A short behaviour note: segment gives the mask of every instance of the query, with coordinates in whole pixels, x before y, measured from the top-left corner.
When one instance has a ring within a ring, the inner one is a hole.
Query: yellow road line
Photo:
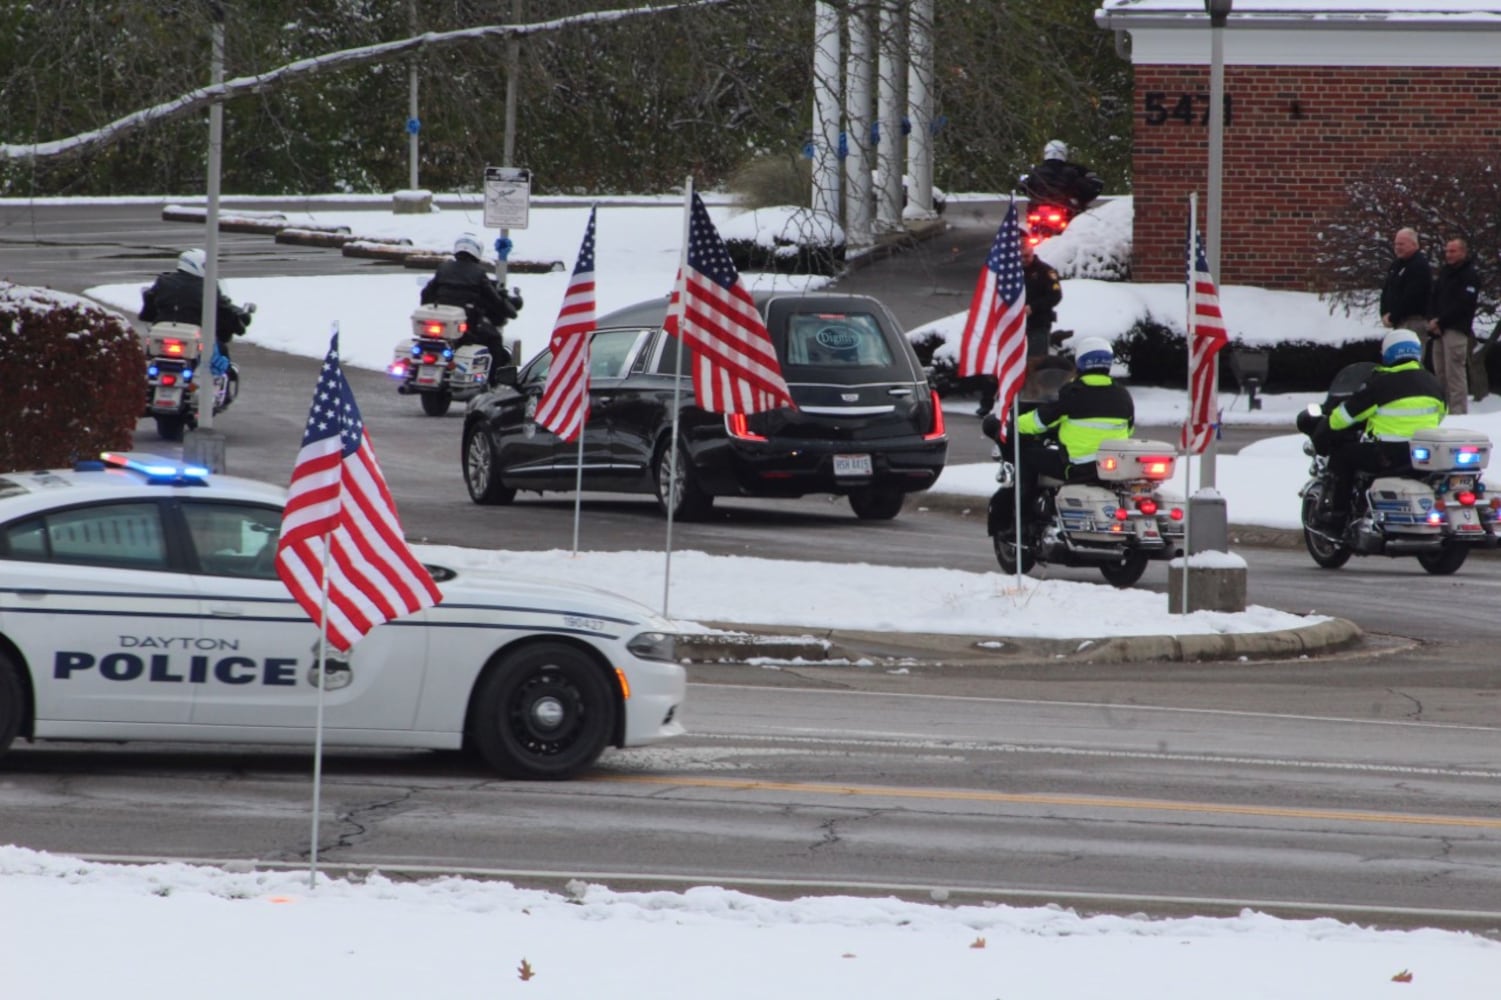
[[[1072,806],[1102,809],[1136,810],[1403,825],[1438,826],[1501,830],[1501,818],[1470,817],[1212,803],[1076,795],[1008,793],[971,790],[892,787],[711,778],[682,778],[635,775],[608,776],[599,780],[622,783],[745,791],[772,791],[836,796],[959,801],[1048,806]]]

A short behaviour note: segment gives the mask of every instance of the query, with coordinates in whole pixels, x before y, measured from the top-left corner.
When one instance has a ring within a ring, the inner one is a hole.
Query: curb
[[[952,635],[824,629],[804,630],[789,626],[702,623],[718,632],[684,636],[679,643],[680,659],[692,664],[717,664],[769,660],[819,665],[930,667],[964,665],[997,666],[1036,662],[1083,663],[1202,662],[1267,659],[1289,659],[1341,650],[1359,644],[1365,633],[1346,619],[1330,618],[1293,628],[1266,632],[1136,636],[1068,639]]]

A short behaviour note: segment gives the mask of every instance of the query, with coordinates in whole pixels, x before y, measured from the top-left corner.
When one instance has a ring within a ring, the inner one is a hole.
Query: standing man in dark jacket
[[[1431,283],[1431,266],[1425,254],[1421,251],[1417,234],[1412,228],[1402,228],[1396,233],[1393,241],[1394,257],[1381,292],[1379,309],[1383,326],[1390,328],[1403,328],[1422,335],[1427,332],[1428,302]]]
[[[1467,414],[1468,394],[1468,360],[1473,338],[1473,321],[1478,302],[1479,280],[1466,239],[1452,237],[1445,244],[1445,262],[1438,271],[1430,292],[1427,331],[1432,340],[1433,370],[1444,389],[1449,414]]]
[[[1056,317],[1056,308],[1062,299],[1061,280],[1056,270],[1036,255],[1035,248],[1023,232],[1020,250],[1024,272],[1027,347],[1026,356],[1026,374],[1029,378],[1049,352],[1049,340]],[[976,376],[980,386],[980,401],[976,414],[983,417],[993,409],[998,391],[998,379],[992,375]]]
[[[497,384],[499,368],[512,362],[499,331],[508,321],[517,317],[521,306],[520,295],[514,292],[502,295],[481,264],[483,249],[474,234],[464,233],[455,241],[453,257],[439,265],[434,276],[421,291],[421,303],[463,307],[467,311],[468,329],[461,341],[471,341],[487,347],[491,353],[490,386]]]
[[[194,248],[181,252],[175,271],[161,273],[152,285],[144,291],[139,317],[144,323],[175,322],[201,326],[204,288],[204,272],[206,257],[203,250]],[[229,357],[229,343],[233,337],[245,334],[249,320],[249,312],[236,307],[222,291],[216,289],[217,302],[216,321],[216,338],[220,352],[227,361]]]

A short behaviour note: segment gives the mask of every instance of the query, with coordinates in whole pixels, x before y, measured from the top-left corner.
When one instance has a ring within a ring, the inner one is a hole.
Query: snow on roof
[[[1255,26],[1399,27],[1406,29],[1421,27],[1452,28],[1462,23],[1469,28],[1480,26],[1501,29],[1501,6],[1484,10],[1475,3],[1456,0],[1321,0],[1315,3],[1292,0],[1233,0],[1231,17]],[[1103,0],[1095,19],[1104,28],[1125,28],[1149,24],[1155,27],[1202,27],[1207,18],[1204,0]]]

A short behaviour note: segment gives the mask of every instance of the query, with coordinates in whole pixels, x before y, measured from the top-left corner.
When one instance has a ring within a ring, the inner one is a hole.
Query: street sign
[[[524,229],[528,227],[530,188],[530,174],[528,169],[505,167],[486,167],[484,182],[484,224],[487,228],[508,229]]]

